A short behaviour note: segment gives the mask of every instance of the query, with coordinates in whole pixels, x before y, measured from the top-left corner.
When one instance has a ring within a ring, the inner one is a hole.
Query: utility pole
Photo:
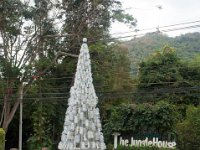
[[[22,125],[23,121],[22,123],[23,113],[23,92],[24,86],[23,83],[19,93],[20,105],[20,111],[19,126],[19,150],[22,150]]]
[[[156,5],[156,7],[158,10],[158,16],[157,20],[158,20],[157,33],[160,33],[159,23],[160,17],[160,12],[163,8],[162,5]]]

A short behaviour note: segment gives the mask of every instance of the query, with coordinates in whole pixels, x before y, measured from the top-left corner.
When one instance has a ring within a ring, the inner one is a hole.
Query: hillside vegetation
[[[190,33],[175,37],[168,37],[167,35],[160,33],[149,33],[142,37],[133,39],[129,41],[123,43],[123,45],[127,47],[129,50],[130,55],[131,67],[133,72],[137,72],[137,70],[135,69],[142,60],[154,52],[157,51],[161,50],[163,47],[167,45],[171,47],[174,47],[179,57],[186,59],[190,59],[194,57],[195,55],[199,55],[200,53],[200,33]]]

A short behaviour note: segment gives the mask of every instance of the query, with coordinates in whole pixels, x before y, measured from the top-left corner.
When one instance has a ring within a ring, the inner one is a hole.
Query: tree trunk
[[[4,114],[4,118],[2,127],[4,130],[6,134],[9,126],[9,125],[11,122],[16,112],[18,107],[19,107],[20,101],[23,99],[20,97],[20,93],[22,93],[24,86],[23,88],[23,84],[21,84],[18,90],[18,97],[13,107],[11,108],[9,100],[9,98],[7,97],[4,98],[4,106],[6,110],[5,110]]]

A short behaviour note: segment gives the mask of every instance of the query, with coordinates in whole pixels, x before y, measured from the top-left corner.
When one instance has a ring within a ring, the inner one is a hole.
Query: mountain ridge
[[[129,52],[129,56],[132,70],[137,67],[139,63],[153,53],[157,52],[155,51],[160,51],[165,45],[172,47],[176,50],[177,55],[181,58],[186,59],[191,59],[198,55],[200,55],[200,33],[196,32],[194,33],[189,33],[175,37],[169,37],[166,35],[162,33],[149,33],[142,37],[131,39],[133,40],[123,42],[122,45],[126,47],[127,48]]]

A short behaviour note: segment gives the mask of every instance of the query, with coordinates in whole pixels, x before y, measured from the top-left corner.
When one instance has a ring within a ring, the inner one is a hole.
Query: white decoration
[[[91,123],[91,128],[94,132],[96,128],[95,129],[95,124],[93,123]]]
[[[83,132],[83,127],[80,127],[80,133],[81,135],[85,132]]]
[[[100,140],[100,136],[99,133],[96,133],[95,137],[98,142]]]
[[[80,114],[80,119],[83,120],[84,120],[84,113],[82,111]]]
[[[84,149],[85,149],[85,142],[81,142],[81,148]]]
[[[93,132],[92,131],[88,131],[88,139],[93,139],[94,137]]]
[[[83,140],[86,141],[88,140],[85,134],[84,135]]]
[[[74,117],[72,113],[69,115],[69,120],[72,121],[73,121]]]
[[[91,69],[91,64],[88,47],[86,43],[87,39],[84,38],[81,48],[77,65],[77,71],[76,69],[75,79],[73,87],[71,87],[70,92],[70,97],[68,100],[68,108],[65,115],[65,120],[61,140],[58,146],[58,149],[63,150],[73,150],[78,149],[91,150],[105,150],[106,148],[101,130],[101,126],[99,110],[96,106],[98,101],[93,84]]]
[[[78,127],[76,127],[75,133],[76,135],[80,133],[79,132],[80,128]]]
[[[81,139],[81,137],[78,133],[75,137],[75,143],[80,143]]]
[[[75,124],[73,123],[71,123],[71,131],[74,131],[75,129]]]
[[[89,121],[87,119],[85,122],[85,126],[88,127],[89,127]]]
[[[79,120],[78,121],[78,116],[75,116],[74,118],[74,122],[77,124]]]

